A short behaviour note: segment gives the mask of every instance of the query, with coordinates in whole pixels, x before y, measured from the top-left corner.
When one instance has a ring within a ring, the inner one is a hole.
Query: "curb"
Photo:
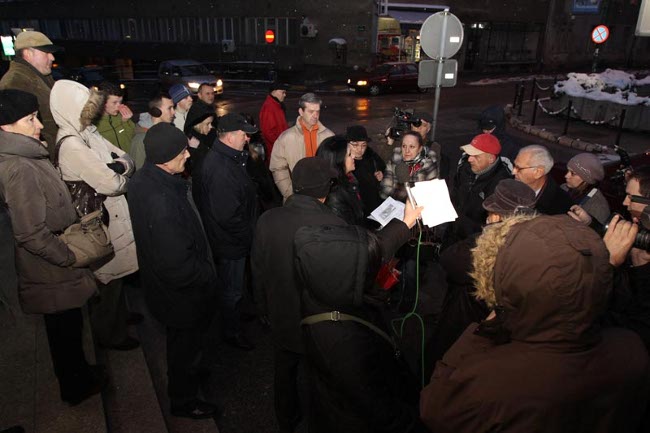
[[[596,153],[603,153],[607,151],[607,146],[602,145],[597,143],[593,143],[574,138],[568,136],[558,135],[543,128],[524,123],[520,118],[513,114],[513,108],[512,104],[507,104],[505,108],[506,117],[510,125],[514,128],[531,135],[537,136],[546,141],[549,141],[563,146],[580,150],[585,152]]]

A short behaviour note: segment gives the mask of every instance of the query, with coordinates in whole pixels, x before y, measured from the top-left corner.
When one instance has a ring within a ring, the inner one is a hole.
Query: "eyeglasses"
[[[521,171],[527,169],[535,168],[539,168],[539,166],[535,166],[521,167],[515,164],[513,167],[513,170]]]
[[[353,147],[355,148],[360,147],[367,147],[367,142],[361,141],[350,141],[349,144]]]
[[[643,204],[648,205],[650,205],[650,198],[638,195],[626,194],[626,195],[630,200],[631,202]]]

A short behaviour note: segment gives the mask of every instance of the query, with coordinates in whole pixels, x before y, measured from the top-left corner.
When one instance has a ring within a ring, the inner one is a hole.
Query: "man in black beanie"
[[[270,209],[261,216],[257,225],[251,258],[255,289],[255,300],[261,314],[269,318],[274,344],[274,388],[276,416],[281,432],[293,432],[301,419],[301,406],[299,401],[297,385],[298,367],[304,352],[301,340],[300,322],[301,318],[299,283],[294,279],[293,244],[294,235],[299,228],[306,225],[346,225],[345,221],[339,218],[323,203],[329,192],[332,180],[338,175],[323,158],[309,157],[298,161],[292,175],[294,194],[290,196],[282,207]]]
[[[154,317],[165,325],[167,330],[168,391],[172,415],[196,419],[212,417],[216,413],[217,407],[197,398],[199,384],[198,377],[193,367],[201,352],[201,341],[203,332],[212,319],[216,303],[217,277],[206,237],[196,209],[188,192],[190,183],[180,176],[189,157],[186,136],[171,123],[159,123],[148,130],[144,139],[146,154],[146,159],[142,169],[138,170],[129,183],[128,203],[137,247],[140,272],[147,304]]]

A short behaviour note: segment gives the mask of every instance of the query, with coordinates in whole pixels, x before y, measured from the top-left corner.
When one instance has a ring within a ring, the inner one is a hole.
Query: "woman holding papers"
[[[345,137],[339,136],[334,136],[324,140],[319,147],[315,155],[328,161],[330,165],[338,174],[337,180],[332,186],[324,204],[330,208],[338,216],[351,225],[365,225],[363,206],[359,192],[359,188],[357,180],[352,172],[355,170],[355,160],[352,152],[352,148]]]
[[[430,180],[437,178],[437,163],[434,152],[427,153],[422,138],[417,132],[409,131],[403,134],[401,147],[395,149],[392,160],[387,162],[383,177],[381,184],[380,196],[384,199],[391,197],[400,201],[405,201],[407,197],[405,186],[406,182],[414,182]]]

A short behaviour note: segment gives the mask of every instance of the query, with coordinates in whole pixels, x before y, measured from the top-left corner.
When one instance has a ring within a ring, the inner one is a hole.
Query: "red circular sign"
[[[604,25],[598,25],[593,29],[591,34],[591,38],[594,43],[601,44],[603,43],[609,38],[610,32],[608,27]]]
[[[267,30],[265,33],[265,41],[269,44],[270,44],[274,43],[275,39],[275,34],[273,30]]]

